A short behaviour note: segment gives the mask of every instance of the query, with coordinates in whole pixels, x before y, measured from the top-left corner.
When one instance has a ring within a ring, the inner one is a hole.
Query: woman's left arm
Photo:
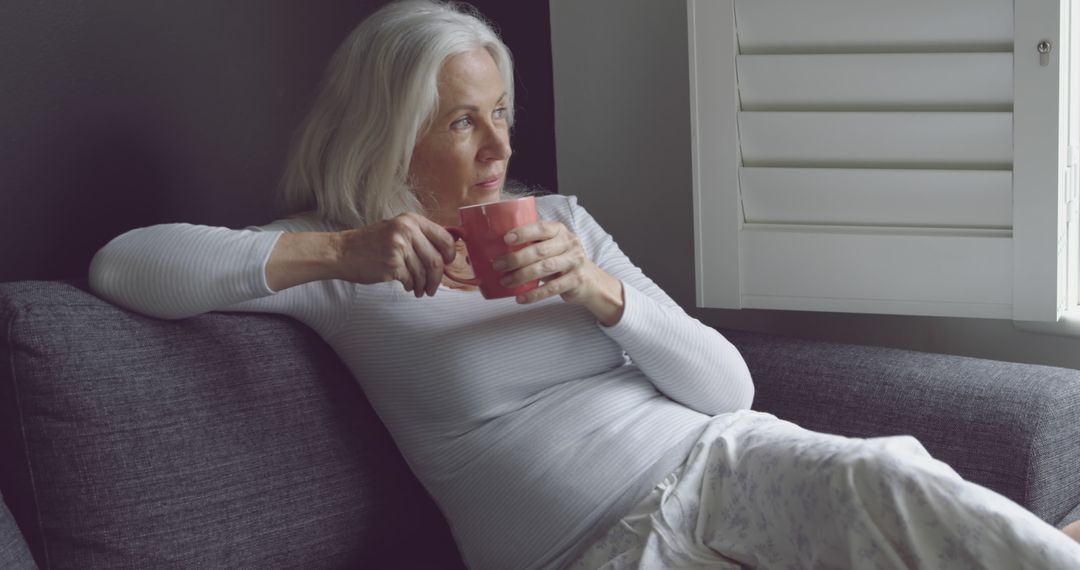
[[[558,294],[566,301],[584,306],[594,314],[606,334],[616,341],[665,395],[689,407],[711,415],[749,408],[753,398],[754,388],[745,362],[734,346],[718,332],[686,314],[677,304],[623,254],[614,241],[572,197],[567,197],[570,227],[559,221],[547,220],[517,229],[506,237],[509,243],[536,241],[531,245],[505,257],[506,285],[511,286],[539,278],[545,281],[541,287],[518,298],[518,302],[529,303]]]

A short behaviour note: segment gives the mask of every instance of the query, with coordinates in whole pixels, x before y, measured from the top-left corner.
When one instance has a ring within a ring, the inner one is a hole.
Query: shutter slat
[[[787,0],[736,0],[735,5],[738,44],[741,53],[788,52],[811,53],[827,53],[841,51],[961,51],[995,49],[1010,49],[1013,44],[1013,0],[903,0],[816,0],[812,2]]]
[[[840,167],[870,168],[983,169],[1008,170],[1012,163],[1012,113],[913,112],[739,112],[738,118],[743,166]]]
[[[775,168],[741,168],[740,177],[746,221],[752,223],[820,224],[977,228],[1010,228],[1012,224],[1012,173],[1008,171],[891,170]]]
[[[739,90],[743,110],[812,110],[816,109],[877,110],[949,110],[953,109],[1011,111],[1013,94],[1012,73],[1013,62],[1011,53],[922,54],[746,55],[737,57]]]
[[[920,307],[920,314],[948,316],[989,316],[1008,317],[1012,300],[1012,239],[1007,237],[881,234],[870,232],[832,232],[757,230],[748,225],[742,235],[743,255],[743,302],[745,307],[878,312],[909,312],[912,307]]]

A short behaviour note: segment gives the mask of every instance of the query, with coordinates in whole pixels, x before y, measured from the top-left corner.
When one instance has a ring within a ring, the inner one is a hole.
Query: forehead
[[[478,48],[471,51],[453,55],[447,58],[438,76],[438,87],[440,99],[440,107],[463,104],[494,103],[506,90],[501,74],[490,53],[485,48]]]

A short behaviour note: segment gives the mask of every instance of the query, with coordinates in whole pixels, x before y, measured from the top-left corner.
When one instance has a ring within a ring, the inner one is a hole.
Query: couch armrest
[[[919,439],[933,456],[949,464],[964,477],[1003,494],[1052,524],[1064,524],[1063,518],[1080,502],[1080,386],[1080,371],[1076,370],[886,348],[794,339],[737,331],[722,331],[741,351],[754,378],[756,390],[754,407],[813,430],[857,437],[909,434]]]

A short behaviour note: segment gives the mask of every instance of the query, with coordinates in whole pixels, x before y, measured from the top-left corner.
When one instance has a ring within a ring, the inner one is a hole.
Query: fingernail
[[[506,261],[499,259],[492,264],[492,268],[496,271],[501,271],[505,269],[507,265]]]
[[[506,243],[511,244],[518,242],[518,234],[515,232],[511,232],[505,235],[505,239]]]
[[[500,280],[500,284],[505,287],[509,286],[512,282],[513,281],[511,277],[507,276],[508,277],[505,277]]]

